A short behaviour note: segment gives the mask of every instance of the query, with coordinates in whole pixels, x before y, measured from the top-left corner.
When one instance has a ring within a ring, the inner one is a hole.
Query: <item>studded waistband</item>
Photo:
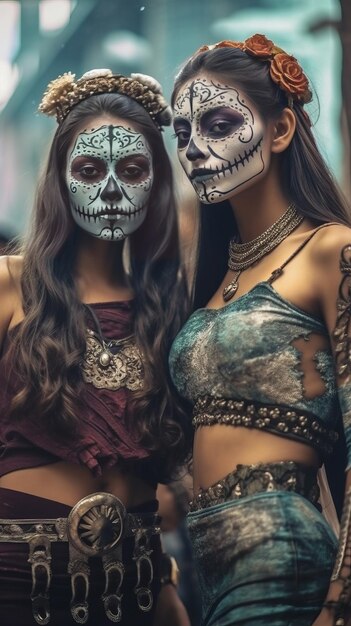
[[[252,401],[229,399],[207,395],[201,397],[196,401],[193,412],[193,425],[196,429],[202,426],[208,426],[219,424],[252,428],[263,430],[308,444],[315,448],[323,455],[330,455],[338,437],[337,433],[329,429],[315,416],[311,413],[277,405],[270,405]]]
[[[319,500],[320,492],[317,480],[317,468],[307,466],[291,461],[281,461],[281,462],[247,465],[240,464],[235,469],[220,480],[206,489],[201,489],[190,503],[190,511],[195,511],[228,501],[234,500],[264,492],[283,491],[292,491],[305,497],[320,510]]]

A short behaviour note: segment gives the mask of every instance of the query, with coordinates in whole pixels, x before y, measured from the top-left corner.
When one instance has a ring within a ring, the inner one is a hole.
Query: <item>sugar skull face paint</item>
[[[174,108],[174,127],[178,142],[178,157],[185,172],[202,202],[207,204],[219,202],[229,198],[248,187],[264,173],[269,157],[269,151],[265,146],[265,128],[262,118],[254,107],[248,101],[244,93],[234,87],[226,85],[207,75],[202,75],[185,84],[178,93]]]
[[[143,135],[129,126],[108,124],[95,128],[88,128],[78,134],[68,158],[66,173],[66,181],[69,193],[71,211],[75,222],[83,229],[95,237],[107,240],[121,240],[137,230],[145,218],[153,180],[152,155],[149,147]]]

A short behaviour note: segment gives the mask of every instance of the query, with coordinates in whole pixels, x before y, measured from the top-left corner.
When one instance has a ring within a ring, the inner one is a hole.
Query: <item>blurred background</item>
[[[255,33],[263,33],[299,59],[312,84],[315,96],[308,108],[320,149],[346,196],[351,199],[350,152],[351,114],[351,0],[0,0],[0,247],[13,237],[20,236],[26,231],[37,181],[56,127],[55,121],[37,113],[37,108],[48,83],[62,73],[70,71],[78,77],[91,68],[108,68],[121,73],[141,72],[153,75],[162,83],[166,97],[170,97],[174,78],[182,62],[204,43],[212,43],[224,39],[242,40]],[[190,614],[192,626],[199,624],[199,602],[184,521],[191,489],[187,483],[181,482],[159,491],[164,525],[164,547],[178,558],[182,574],[181,593]],[[175,141],[171,129],[166,129],[165,140],[175,171],[184,252],[192,249],[197,202],[192,188],[181,172],[177,162]]]
[[[321,150],[345,193],[350,196],[349,134],[351,111],[351,1],[345,0],[204,0],[0,0],[0,231],[6,235],[21,235],[26,227],[37,178],[55,128],[55,122],[37,113],[37,106],[49,81],[68,70],[79,76],[89,69],[107,67],[122,74],[137,71],[152,74],[162,82],[166,97],[170,96],[174,77],[181,63],[202,44],[230,38],[241,40],[256,32],[263,33],[300,60],[317,94],[309,108]],[[175,159],[175,141],[168,129],[164,135],[179,181],[180,207],[184,232],[187,237],[187,216],[195,200],[190,184],[183,179]]]

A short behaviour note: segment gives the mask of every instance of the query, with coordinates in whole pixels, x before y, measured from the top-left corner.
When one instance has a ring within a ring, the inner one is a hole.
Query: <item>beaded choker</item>
[[[256,238],[251,241],[244,243],[239,243],[232,239],[229,245],[229,251],[228,268],[236,273],[233,279],[223,290],[223,298],[225,302],[229,301],[235,294],[238,288],[238,282],[241,272],[253,265],[279,245],[286,237],[292,233],[303,220],[303,216],[299,214],[294,204],[291,203],[285,213],[265,231]]]

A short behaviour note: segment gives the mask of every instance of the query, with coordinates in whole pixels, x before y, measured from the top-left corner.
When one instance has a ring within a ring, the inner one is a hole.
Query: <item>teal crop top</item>
[[[264,429],[314,446],[322,456],[330,453],[337,436],[334,431],[341,416],[341,408],[345,415],[344,423],[349,453],[349,464],[351,464],[351,417],[351,400],[346,402],[344,391],[337,388],[334,360],[328,331],[324,323],[283,298],[270,284],[282,273],[283,268],[310,239],[311,235],[304,242],[267,281],[260,282],[248,292],[220,309],[200,308],[192,314],[174,341],[169,358],[171,376],[179,393],[194,405],[193,423],[195,427],[220,423]]]
[[[285,405],[316,414],[325,423],[333,427],[338,405],[333,360],[329,343],[326,347],[315,352],[311,357],[324,385],[324,392],[312,398],[305,397],[303,382],[304,373],[301,367],[301,352],[293,343],[298,337],[308,342],[312,333],[328,338],[327,330],[322,323],[283,299],[268,282],[261,282],[247,293],[221,309],[199,309],[193,313],[174,341],[170,355],[170,365],[172,378],[180,394],[192,402],[207,394],[219,397],[251,400],[269,404]]]
[[[327,330],[322,322],[296,307],[279,295],[269,282],[261,282],[247,293],[220,309],[199,309],[193,313],[174,341],[170,354],[170,369],[172,378],[179,393],[197,407],[197,413],[201,414],[201,405],[207,415],[219,407],[208,398],[240,401],[244,401],[244,411],[250,413],[257,412],[257,419],[229,420],[228,411],[235,414],[238,405],[222,404],[226,408],[227,420],[213,419],[212,423],[222,422],[260,428],[259,416],[265,417],[265,407],[281,408],[283,413],[266,425],[267,429],[294,438],[292,429],[287,427],[285,418],[293,413],[295,427],[309,419],[308,432],[300,428],[301,437],[295,437],[315,443],[309,435],[310,430],[322,433],[332,443],[335,439],[334,429],[340,412],[332,354]],[[317,383],[317,393],[310,397],[304,387],[305,369],[309,370]],[[331,452],[327,447],[319,445],[315,445],[323,452]],[[310,341],[313,346],[305,353],[304,348]],[[206,421],[202,424],[210,424],[211,420]]]

